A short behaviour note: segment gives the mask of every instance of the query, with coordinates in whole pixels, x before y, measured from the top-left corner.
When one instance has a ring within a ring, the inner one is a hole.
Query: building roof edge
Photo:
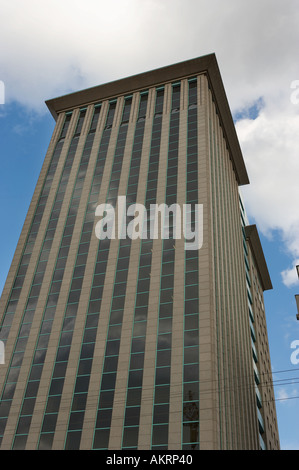
[[[258,271],[261,279],[263,290],[270,290],[273,288],[271,280],[261,244],[260,239],[256,225],[245,226],[245,235],[251,247],[253,256],[255,260]]]
[[[170,65],[160,68],[110,82],[55,98],[46,101],[47,106],[55,120],[56,120],[59,113],[114,97],[140,90],[168,82],[173,80],[182,79],[194,74],[206,73],[209,81],[209,85],[215,98],[215,102],[228,147],[234,167],[239,186],[249,184],[249,180],[236,131],[220,72],[215,53],[212,53],[201,57]]]

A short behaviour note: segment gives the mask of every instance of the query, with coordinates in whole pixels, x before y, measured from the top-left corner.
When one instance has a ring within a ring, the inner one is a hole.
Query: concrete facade
[[[5,341],[5,365],[0,365],[1,416],[0,423],[1,449],[165,449],[279,449],[279,441],[273,387],[269,379],[265,391],[256,376],[272,378],[262,293],[272,287],[255,229],[242,227],[239,186],[249,182],[215,57],[210,55],[51,100],[47,104],[57,122],[4,288],[0,305],[1,330],[0,339]],[[168,254],[161,238],[154,239],[150,245],[150,278],[139,277],[143,267],[142,254],[146,246],[140,238],[129,242],[126,269],[121,269],[123,246],[117,238],[110,240],[109,250],[102,249],[94,231],[97,220],[94,213],[96,206],[118,195],[130,195],[134,172],[138,172],[135,201],[144,205],[151,185],[155,185],[155,203],[164,203],[172,182],[169,163],[171,152],[175,152],[175,201],[182,206],[190,189],[188,179],[190,134],[192,109],[196,109],[197,145],[196,186],[197,202],[203,205],[203,246],[196,252],[197,312],[189,316],[186,300],[186,252],[183,239],[176,240],[169,252],[174,258],[169,279],[163,275],[163,256]],[[161,289],[163,280],[171,282],[171,314],[162,314],[162,296],[170,293]],[[189,106],[190,82],[196,82],[197,105]],[[145,279],[148,283],[145,315],[139,288]],[[163,109],[158,118],[155,112],[158,93],[163,88]],[[198,347],[198,355],[193,367],[185,358]],[[157,161],[151,159],[155,149],[153,142],[155,132],[159,137]],[[186,400],[184,391],[189,383],[197,398]],[[146,95],[146,114],[139,118],[141,97]],[[129,368],[139,352],[143,362],[140,368]],[[179,108],[172,109],[176,85],[179,90]],[[97,276],[101,278],[101,262],[105,267],[104,280],[95,285]],[[67,117],[70,116],[66,136],[60,136]],[[129,120],[123,121],[126,102],[130,107]],[[123,276],[118,289],[125,288],[125,294],[115,294],[115,287]],[[108,126],[107,117],[113,106],[114,118]],[[97,104],[99,111],[96,126],[92,129]],[[186,322],[197,320],[196,326],[188,330]],[[115,308],[118,296],[124,301],[121,308]],[[169,399],[156,398],[166,389]],[[103,399],[112,400],[111,405],[101,405]],[[50,169],[57,151],[57,166]],[[156,179],[149,180],[149,174],[156,171]],[[36,282],[39,272],[43,272],[41,283]],[[108,348],[116,348],[116,354],[108,354]],[[177,144],[171,144],[171,137],[175,133]],[[113,320],[121,310],[120,321]],[[82,125],[76,137],[76,132],[79,121]],[[245,252],[249,266],[246,274]],[[84,275],[77,275],[83,265]],[[165,383],[164,372],[170,375]],[[134,155],[138,164],[132,165]]]

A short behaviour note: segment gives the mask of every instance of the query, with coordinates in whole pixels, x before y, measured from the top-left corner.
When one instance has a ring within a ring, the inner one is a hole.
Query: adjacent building
[[[239,189],[249,181],[216,59],[213,54],[109,83],[51,100],[47,104],[56,124],[9,272],[0,303],[0,339],[5,345],[5,364],[0,365],[0,449],[88,449],[131,450],[279,449],[279,443],[263,295],[272,286],[256,227],[248,224]],[[202,234],[197,249],[186,249],[186,237],[177,235],[178,220],[170,209],[173,203],[187,212],[180,220],[182,233]],[[150,206],[169,208],[158,216],[164,231],[154,238],[149,227],[154,216]],[[111,208],[116,208],[115,231],[103,226],[102,238],[96,235],[96,227],[100,220],[110,221]],[[137,219],[133,204],[144,208],[143,217]],[[108,205],[101,218],[95,209],[101,204]],[[119,200],[123,202],[123,212],[117,209]],[[127,227],[133,227],[134,236],[129,235]]]

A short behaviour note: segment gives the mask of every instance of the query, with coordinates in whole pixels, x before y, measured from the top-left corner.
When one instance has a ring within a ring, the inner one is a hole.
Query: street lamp
[[[299,265],[296,266],[296,268],[298,277],[299,279]]]
[[[297,306],[297,310],[298,312],[296,316],[297,320],[299,320],[299,295],[295,295],[296,302]],[[299,265],[296,266],[296,268],[298,277],[299,279]]]

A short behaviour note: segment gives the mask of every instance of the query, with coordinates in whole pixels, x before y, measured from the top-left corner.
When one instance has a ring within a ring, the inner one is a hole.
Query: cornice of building
[[[246,239],[250,246],[261,281],[263,290],[270,290],[273,288],[271,280],[266,262],[263,251],[260,239],[256,225],[250,225],[245,227],[245,233]]]
[[[249,180],[232,116],[225,91],[215,53],[167,66],[90,88],[45,101],[55,121],[59,113],[67,111],[94,103],[139,91],[155,86],[163,85],[174,80],[181,80],[189,77],[193,75],[206,74],[214,99],[217,110],[235,171],[237,179],[239,185],[249,184]]]

